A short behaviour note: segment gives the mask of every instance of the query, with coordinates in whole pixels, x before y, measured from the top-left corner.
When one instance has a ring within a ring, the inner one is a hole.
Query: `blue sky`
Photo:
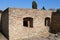
[[[16,8],[32,8],[32,2],[33,0],[0,0],[0,9],[3,10],[4,10],[9,7]],[[37,2],[38,8],[39,9],[41,9],[43,6],[47,9],[53,8],[54,9],[60,8],[60,0],[35,0]]]

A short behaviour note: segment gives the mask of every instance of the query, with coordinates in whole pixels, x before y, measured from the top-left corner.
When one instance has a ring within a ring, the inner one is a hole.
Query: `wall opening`
[[[33,27],[33,18],[29,17],[25,17],[24,19],[23,17],[23,26],[26,27]]]
[[[50,26],[50,19],[51,18],[47,17],[45,19],[45,26]]]

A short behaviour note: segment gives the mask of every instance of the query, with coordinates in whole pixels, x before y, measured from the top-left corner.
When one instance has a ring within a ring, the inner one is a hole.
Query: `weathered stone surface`
[[[42,37],[46,37],[49,36],[49,32],[47,31],[49,31],[47,27],[46,27],[44,23],[46,22],[44,22],[46,17],[50,17],[51,19],[51,11],[42,10],[32,9],[21,9],[13,8],[9,8],[9,36],[10,40],[16,40],[21,39],[19,40],[26,38],[30,37],[29,38],[36,36]],[[23,24],[23,18],[25,18],[26,17],[32,17],[33,19],[33,28],[24,27]]]
[[[52,19],[51,18],[51,23],[52,31],[56,33],[60,32],[60,12],[53,12],[51,17]]]
[[[48,39],[52,40],[56,40],[52,38],[55,38],[55,35],[54,34],[50,34],[53,36],[48,37],[50,33],[49,32],[49,26],[45,26],[45,18],[48,17],[51,19],[52,11],[41,10],[35,9],[25,9],[13,8],[9,8],[3,12],[2,17],[2,31],[6,37],[10,40],[29,40],[27,39],[31,40],[50,40]],[[23,19],[27,17],[29,17],[33,18],[33,28],[23,26]],[[57,19],[54,21],[53,22],[54,24],[58,22],[60,23],[59,21],[55,22]],[[58,25],[60,24],[55,24]],[[45,37],[43,38],[40,37]],[[55,17],[54,18],[55,20]],[[56,18],[57,18],[57,17],[56,16]],[[60,20],[60,19],[59,18],[59,20]],[[51,20],[50,19],[50,21],[51,21]],[[47,37],[49,38],[46,38]],[[41,38],[42,39],[40,39],[40,38]],[[56,37],[56,39],[57,39],[57,38]],[[58,39],[59,39],[59,38],[58,37]]]

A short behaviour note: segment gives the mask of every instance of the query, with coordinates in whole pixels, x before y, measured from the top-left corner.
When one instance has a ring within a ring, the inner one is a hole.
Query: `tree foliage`
[[[57,9],[57,12],[60,12],[60,9]]]
[[[44,6],[43,5],[42,10],[46,10]]]
[[[37,4],[34,0],[32,3],[32,7],[33,9],[37,9]]]

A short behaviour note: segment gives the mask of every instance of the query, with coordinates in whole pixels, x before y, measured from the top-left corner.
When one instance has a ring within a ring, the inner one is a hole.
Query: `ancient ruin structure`
[[[34,37],[48,37],[50,32],[52,33],[56,33],[60,32],[60,12],[58,11],[49,10],[45,10],[44,6],[42,10],[37,9],[37,5],[35,5],[36,3],[32,3],[35,4],[33,5],[33,9],[28,9],[14,8],[8,8],[3,11],[0,11],[0,32],[9,40],[22,40],[27,38],[28,39]],[[36,6],[36,7],[35,8],[35,6]]]
[[[49,31],[52,31],[50,32],[55,33],[60,32],[60,12],[57,11],[45,10],[32,9],[28,9],[14,8],[8,8],[2,12],[1,13],[1,22],[2,26],[0,27],[1,31],[6,37],[7,39],[12,40],[21,40],[26,38],[37,37],[37,36],[42,37],[48,37],[49,35]]]

